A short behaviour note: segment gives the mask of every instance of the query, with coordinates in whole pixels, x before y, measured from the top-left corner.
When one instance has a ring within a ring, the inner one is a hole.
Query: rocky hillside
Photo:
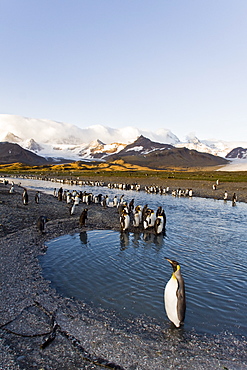
[[[20,145],[7,142],[1,142],[0,145],[0,163],[3,164],[7,164],[19,162],[24,164],[31,165],[42,165],[47,163],[46,159],[28,150],[23,149]]]
[[[34,166],[42,165],[46,164],[66,162],[66,160],[61,160],[57,161],[52,158],[45,158],[34,153],[28,150],[22,148],[20,145],[12,143],[6,142],[0,142],[0,164],[22,163],[22,164]]]
[[[126,156],[144,156],[151,153],[155,151],[163,150],[167,150],[173,148],[174,148],[174,146],[170,144],[164,144],[156,142],[154,142],[147,138],[142,135],[141,136],[137,138],[134,142],[130,144],[125,146],[125,148],[120,151],[116,154],[108,156],[108,160],[114,158],[122,158]]]
[[[148,167],[154,169],[179,168],[201,167],[205,167],[223,165],[227,164],[228,160],[211,154],[199,152],[195,150],[191,150],[186,148],[177,148],[171,145],[156,143],[142,136],[140,136],[135,142],[127,146],[117,154],[108,157],[109,161],[122,159],[128,163]]]

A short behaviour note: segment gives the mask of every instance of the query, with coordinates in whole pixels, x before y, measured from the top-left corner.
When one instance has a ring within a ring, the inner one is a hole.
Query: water
[[[247,204],[239,203],[234,207],[228,202],[197,198],[175,198],[171,196],[158,195],[104,188],[72,186],[64,185],[64,189],[78,189],[97,193],[107,194],[111,197],[123,194],[127,202],[135,198],[135,204],[146,204],[155,209],[161,204],[165,210],[167,217],[166,237],[145,234],[122,233],[106,230],[87,231],[80,234],[68,235],[49,241],[47,253],[40,260],[45,276],[60,293],[66,296],[75,297],[105,309],[113,310],[123,317],[146,315],[154,318],[163,325],[169,323],[164,310],[163,297],[164,286],[169,279],[172,271],[170,264],[163,257],[167,257],[177,260],[180,264],[186,287],[187,306],[184,330],[213,334],[229,332],[246,336],[247,330],[246,310],[247,306],[247,253],[246,249],[247,241]],[[61,186],[51,182],[21,179],[22,186],[52,193],[54,188]]]

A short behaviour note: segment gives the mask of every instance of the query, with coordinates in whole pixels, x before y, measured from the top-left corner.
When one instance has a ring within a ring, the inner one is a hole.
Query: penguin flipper
[[[186,305],[185,294],[184,284],[182,282],[182,286],[181,287],[181,283],[178,285],[180,285],[177,291],[177,312],[178,318],[181,323],[183,323],[185,318]]]

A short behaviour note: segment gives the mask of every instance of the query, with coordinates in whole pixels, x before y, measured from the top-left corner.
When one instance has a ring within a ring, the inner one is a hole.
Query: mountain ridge
[[[176,148],[171,145],[156,143],[142,136],[140,136],[136,141],[126,147],[117,154],[109,155],[106,157],[107,162],[111,163],[124,161],[132,165],[142,167],[159,170],[164,170],[174,168],[178,168],[207,167],[223,165],[229,162],[226,159],[209,154],[199,152],[185,148]],[[26,165],[37,166],[46,164],[65,163],[66,160],[42,157],[28,150],[24,149],[17,143],[0,142],[0,164],[10,164],[18,162]],[[97,144],[101,146],[103,144],[97,141],[95,144],[97,148]]]
[[[40,156],[58,161],[65,159],[73,161],[80,160],[107,160],[110,156],[118,155],[120,151],[122,156],[135,155],[139,152],[140,155],[147,155],[150,151],[161,150],[174,147],[179,148],[184,148],[225,158],[232,151],[233,154],[227,158],[232,161],[240,158],[243,162],[247,156],[238,157],[239,155],[234,156],[234,149],[247,147],[247,142],[228,143],[221,140],[216,141],[210,140],[199,140],[195,135],[189,135],[186,142],[182,142],[169,130],[165,129],[159,130],[155,133],[151,131],[144,131],[131,127],[126,127],[122,129],[114,129],[98,125],[93,126],[81,129],[74,125],[54,121],[29,118],[11,115],[0,115],[0,141],[6,141],[19,144],[23,149],[27,149]],[[145,149],[141,148],[140,138],[146,138]],[[133,143],[139,139],[139,142]],[[147,140],[150,140],[149,145]]]

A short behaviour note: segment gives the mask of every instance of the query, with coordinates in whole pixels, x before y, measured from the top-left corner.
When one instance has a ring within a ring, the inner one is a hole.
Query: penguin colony
[[[124,195],[122,195],[118,198],[115,194],[114,199],[110,200],[108,195],[104,195],[100,193],[96,195],[90,192],[83,191],[85,192],[75,190],[71,191],[65,190],[61,187],[57,192],[54,188],[54,196],[58,198],[59,201],[65,201],[69,206],[69,211],[70,215],[76,215],[78,206],[81,202],[87,205],[93,204],[92,203],[101,205],[104,208],[112,207],[118,209],[120,226],[121,231],[125,232],[130,231],[130,228],[140,231],[143,230],[151,232],[158,235],[165,233],[166,219],[165,211],[163,210],[161,206],[155,211],[146,205],[143,207],[140,205],[134,206],[134,198],[128,204],[124,199]],[[88,208],[84,208],[80,216],[81,221],[84,216],[82,216]],[[84,222],[79,221],[81,226],[85,226]]]
[[[138,230],[142,229],[146,231],[148,230],[154,232],[156,235],[165,234],[166,218],[165,212],[160,205],[155,213],[154,209],[149,208],[147,204],[143,207],[140,205],[134,206],[134,199],[128,204],[122,199],[118,207],[119,212],[120,216],[120,225],[123,232],[129,230],[132,222],[133,227]]]
[[[193,194],[192,189],[180,189],[180,188],[173,190],[168,187],[170,186],[160,186],[154,185],[146,186],[142,186],[137,183],[128,184],[130,183],[108,183],[103,181],[95,180],[96,181],[88,180],[83,180],[75,179],[75,180],[63,178],[64,179],[45,176],[39,176],[19,175],[18,177],[25,179],[31,179],[36,180],[49,181],[65,185],[65,184],[74,185],[84,186],[103,187],[107,187],[113,189],[139,191],[143,190],[148,193],[165,194],[170,194],[178,196],[192,196]],[[59,196],[57,189],[55,187],[54,191],[54,195]]]
[[[160,186],[154,185],[146,186],[142,186],[136,183],[128,184],[130,183],[108,183],[103,181],[95,180],[89,180],[75,179],[75,180],[63,178],[58,178],[46,176],[28,175],[18,175],[18,177],[25,179],[30,179],[46,181],[50,181],[56,183],[74,185],[84,186],[88,186],[107,187],[113,189],[131,190],[138,191],[143,190],[148,193],[165,194],[170,194],[174,196],[187,196],[191,197],[194,195],[192,189],[182,189],[180,188],[176,189],[172,189],[168,186]],[[226,193],[219,199],[230,200]],[[232,199],[232,205],[236,205],[236,199]],[[220,183],[218,179],[215,184],[216,188]],[[4,184],[7,180],[3,179]],[[56,192],[58,190],[54,189]]]

